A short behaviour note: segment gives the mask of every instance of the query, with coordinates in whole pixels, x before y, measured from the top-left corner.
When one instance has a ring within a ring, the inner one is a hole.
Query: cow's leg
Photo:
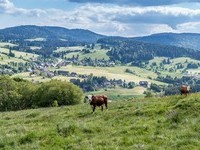
[[[102,104],[101,109],[103,112],[103,106]]]
[[[105,105],[106,109],[108,109],[107,102],[106,100]]]
[[[96,106],[93,106],[93,113],[94,113]]]

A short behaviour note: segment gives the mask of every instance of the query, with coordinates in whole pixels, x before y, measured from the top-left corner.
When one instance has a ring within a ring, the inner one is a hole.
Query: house
[[[139,85],[143,87],[148,87],[149,83],[146,81],[139,81]]]
[[[58,70],[57,73],[58,75],[69,76],[69,71]]]

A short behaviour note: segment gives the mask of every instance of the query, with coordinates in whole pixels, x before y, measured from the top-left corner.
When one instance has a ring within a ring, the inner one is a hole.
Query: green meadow
[[[125,80],[129,82],[134,81],[132,82],[139,83],[139,81],[147,81],[161,85],[166,84],[161,82],[149,79],[149,77],[152,77],[153,79],[157,77],[156,73],[138,67],[124,66],[106,67],[99,67],[81,66],[69,65],[67,66],[62,67],[58,69],[56,69],[57,70],[63,70],[71,72],[75,72],[79,74],[88,74],[86,75],[92,74],[95,76],[104,76],[108,78],[109,79],[120,79]],[[129,69],[134,71],[134,73],[133,74],[125,72],[126,69]],[[54,68],[53,69],[49,69],[52,70],[56,70]]]
[[[146,88],[140,87],[138,86],[132,89],[128,89],[119,87],[113,88],[109,88],[98,90],[99,91],[89,92],[85,93],[85,95],[92,95],[90,94],[99,95],[106,95],[110,98],[108,99],[113,101],[120,100],[125,100],[139,98],[144,97],[144,91],[146,91]]]
[[[161,69],[160,64],[164,59],[168,59],[165,57],[155,57],[154,59],[150,60],[148,66],[147,64],[146,69],[151,71],[155,70],[159,72],[161,76],[166,76],[168,75],[172,77],[177,77],[181,78],[183,74],[184,71],[185,73],[185,70],[189,70],[191,69],[187,69],[188,62],[189,63],[200,63],[200,61],[193,59],[192,59],[188,57],[182,57],[171,59],[170,60],[170,64],[164,64],[163,69]],[[181,65],[180,64],[184,67],[180,69],[179,68],[178,70],[177,65]],[[156,63],[156,66],[152,67],[153,62],[154,63]],[[192,70],[196,71],[199,69],[194,69]],[[174,71],[170,71],[171,68]]]
[[[119,149],[134,150],[150,150],[159,149],[172,150],[176,149],[181,150],[198,150],[200,146],[200,128],[199,124],[200,118],[200,93],[196,94],[192,94],[186,97],[186,96],[175,95],[170,97],[154,98],[136,99],[120,101],[116,101],[108,104],[109,110],[102,113],[100,109],[96,109],[95,113],[90,113],[92,112],[89,104],[82,104],[71,106],[48,108],[44,108],[25,110],[14,112],[0,112],[0,149],[10,150],[15,149],[62,149],[85,150],[114,150]]]

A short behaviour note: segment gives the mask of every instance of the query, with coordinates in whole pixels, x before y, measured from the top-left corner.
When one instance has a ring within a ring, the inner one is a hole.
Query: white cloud
[[[193,9],[171,6],[156,6],[144,7],[122,6],[116,5],[94,4],[86,4],[69,11],[65,10],[57,9],[29,9],[19,8],[14,5],[11,1],[7,0],[0,0],[0,15],[9,15],[9,21],[4,19],[7,25],[7,26],[11,26],[22,24],[51,25],[60,26],[70,28],[79,28],[88,29],[98,33],[109,35],[136,36],[140,35],[144,35],[162,32],[188,32],[193,31],[200,32],[199,24],[198,22],[200,19],[200,9]]]
[[[188,3],[199,2],[199,0],[67,0],[71,2],[84,3],[107,3],[121,5],[132,5],[147,6],[151,6],[168,5],[184,3]]]
[[[105,33],[105,32],[109,33],[113,35],[123,35],[130,36],[130,34],[134,35],[139,34],[138,31],[142,34],[148,34],[162,32],[178,32],[176,28],[179,27],[176,25],[185,23],[189,21],[195,21],[200,19],[200,9],[193,10],[191,9],[176,7],[159,6],[153,7],[134,7],[116,6],[110,7],[106,5],[93,4],[87,4],[69,13],[63,13],[62,17],[58,17],[54,16],[54,17],[58,22],[62,22],[63,25],[69,27],[73,28],[73,26],[81,28],[87,28],[100,33]]]
[[[15,7],[14,5],[11,1],[7,0],[0,0],[0,12],[5,14],[16,15],[14,16],[19,15],[25,15],[38,17],[41,16],[41,15],[47,13],[43,10],[39,9],[29,9],[31,10]]]
[[[200,27],[200,22],[186,22],[188,23],[178,24],[177,26],[177,30],[180,32],[187,32],[196,33],[200,33],[200,29],[199,31]]]

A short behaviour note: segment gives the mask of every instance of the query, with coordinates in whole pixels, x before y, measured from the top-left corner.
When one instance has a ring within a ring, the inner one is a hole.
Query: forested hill
[[[159,34],[155,34],[148,36],[133,38],[132,39],[144,42],[151,43],[166,45],[171,45],[180,47],[189,48],[193,49],[200,50],[200,34],[192,33],[183,33],[179,34],[173,33],[163,33]]]
[[[97,40],[106,36],[98,34],[97,34],[88,30],[80,29],[68,29],[60,27],[43,26],[27,25],[25,26],[20,26],[3,29],[0,30],[0,40],[13,40],[18,39],[16,40],[23,39],[21,40],[27,39],[42,38],[54,40],[75,41],[78,42],[84,42],[93,43],[97,41]]]
[[[147,61],[154,58],[155,57],[168,57],[172,58],[181,57],[189,57],[195,59],[200,60],[200,53],[198,50],[194,50],[186,48],[177,47],[175,46],[163,45],[147,43],[141,42],[126,38],[116,37],[112,37],[110,38],[106,38],[98,40],[98,43],[109,45],[113,46],[113,49],[110,51],[108,53],[112,60],[118,60],[124,63],[128,63],[138,61]]]

